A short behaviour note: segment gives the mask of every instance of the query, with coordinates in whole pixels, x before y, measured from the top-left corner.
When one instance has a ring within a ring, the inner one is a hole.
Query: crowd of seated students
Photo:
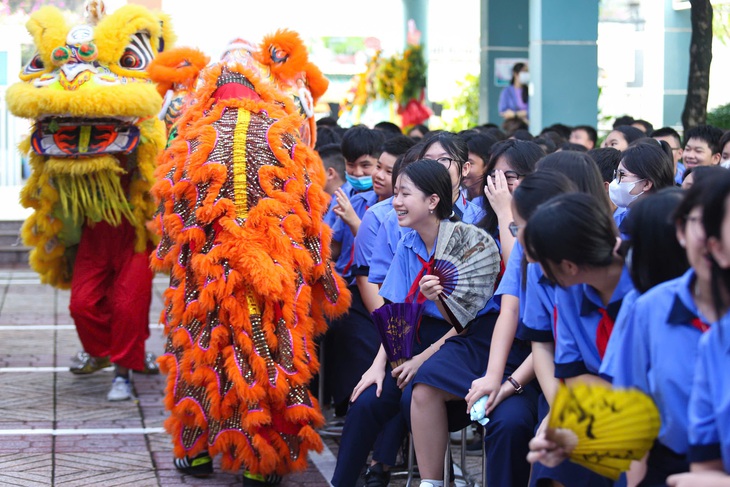
[[[325,339],[325,404],[344,422],[332,484],[336,487],[388,485],[406,434],[412,432],[422,487],[442,487],[448,433],[470,425],[469,409],[483,396],[489,396],[484,408],[489,420],[477,440],[485,442],[488,486],[565,485],[730,485],[730,362],[730,170],[730,133],[708,125],[688,129],[682,136],[672,127],[654,128],[649,122],[621,116],[602,139],[594,126],[555,124],[533,135],[521,119],[500,128],[490,123],[457,133],[417,126],[404,133],[391,122],[341,129],[333,119],[320,119],[316,149],[323,160],[331,202],[325,221],[333,229],[332,252],[337,271],[347,279],[354,299],[348,314],[331,323]],[[616,482],[571,462],[564,451],[548,439],[546,419],[560,382],[570,385],[581,382],[640,388],[654,400],[662,418],[659,436],[649,454]],[[497,243],[503,263],[494,295],[464,331],[458,333],[439,303],[440,281],[427,270],[441,223],[455,220],[482,228]],[[369,313],[389,302],[425,302],[413,358],[394,368],[389,364]]]

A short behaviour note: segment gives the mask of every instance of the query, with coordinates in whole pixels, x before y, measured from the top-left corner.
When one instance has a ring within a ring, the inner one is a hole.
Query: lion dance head
[[[124,217],[134,226],[136,233],[135,251],[144,251],[150,243],[152,235],[145,226],[156,208],[150,196],[156,157],[165,145],[165,126],[156,116],[162,105],[162,99],[146,70],[154,58],[175,40],[167,17],[153,13],[140,6],[129,5],[105,16],[102,2],[92,2],[87,7],[87,24],[69,25],[60,11],[53,7],[42,7],[30,17],[26,27],[33,38],[37,52],[20,73],[21,81],[7,89],[7,105],[14,115],[33,120],[32,134],[20,145],[22,151],[29,154],[33,172],[21,194],[21,204],[35,210],[23,227],[22,235],[26,244],[32,247],[30,262],[44,282],[60,287],[69,287],[74,255],[83,224],[103,221],[117,226]]]

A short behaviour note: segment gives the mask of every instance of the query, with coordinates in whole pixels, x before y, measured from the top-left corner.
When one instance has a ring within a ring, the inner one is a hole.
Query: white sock
[[[420,483],[420,487],[444,487],[444,481],[442,480],[422,479]]]

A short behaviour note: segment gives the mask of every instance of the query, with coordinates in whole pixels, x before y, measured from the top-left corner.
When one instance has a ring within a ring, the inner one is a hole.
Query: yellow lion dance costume
[[[38,51],[19,76],[23,80],[7,89],[7,105],[14,115],[34,120],[32,133],[20,146],[30,157],[32,174],[21,194],[22,205],[35,209],[22,228],[24,242],[33,248],[29,261],[44,282],[60,288],[71,288],[70,310],[86,354],[97,361],[70,370],[76,373],[90,373],[112,362],[125,369],[141,370],[145,368],[144,342],[148,335],[152,275],[147,258],[155,243],[154,232],[146,227],[156,208],[151,193],[157,156],[165,148],[165,124],[156,118],[163,101],[146,70],[156,55],[175,40],[167,17],[130,4],[107,16],[102,3],[94,0],[87,7],[88,23],[70,26],[56,7],[43,7],[31,15],[27,25]]]
[[[325,315],[334,316],[348,310],[350,297],[342,279],[333,273],[329,261],[330,230],[321,222],[329,200],[323,190],[324,170],[320,159],[307,143],[313,139],[312,103],[325,91],[328,82],[308,60],[306,49],[296,33],[281,30],[257,47],[237,39],[220,62],[203,70],[176,123],[177,135],[163,154],[153,192],[160,202],[159,216],[154,220],[162,239],[152,257],[153,267],[171,273],[163,317],[169,337],[161,368],[168,373],[166,406],[172,413],[165,426],[172,436],[176,458],[193,459],[221,453],[225,470],[244,468],[255,475],[282,474],[307,468],[307,450],[321,450],[322,442],[315,430],[324,420],[306,385],[319,368],[315,337],[326,330]],[[167,67],[194,65],[184,54],[167,61]],[[184,472],[191,464],[175,465]]]

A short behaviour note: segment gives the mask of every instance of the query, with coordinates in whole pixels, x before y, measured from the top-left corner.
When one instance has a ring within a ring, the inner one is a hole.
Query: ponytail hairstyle
[[[720,175],[708,185],[703,184],[704,194],[703,203],[703,216],[702,220],[705,232],[706,240],[712,264],[712,291],[714,304],[719,318],[724,315],[728,305],[723,298],[730,290],[730,256],[718,255],[720,248],[715,248],[718,244],[730,248],[730,242],[723,242],[722,228],[724,222],[730,213],[728,209],[730,192],[730,171],[725,170],[724,174]],[[694,184],[691,189],[695,188]]]
[[[555,196],[566,193],[578,191],[576,187],[564,174],[557,172],[544,171],[542,172],[537,172],[527,176],[513,192],[513,204],[516,211],[523,220],[528,221],[539,206]],[[527,281],[527,261],[526,254],[523,253],[521,264],[522,286],[523,291],[526,287]]]
[[[623,151],[621,162],[626,169],[640,178],[652,182],[652,187],[648,192],[655,193],[664,188],[674,186],[674,166],[673,159],[668,155],[660,144],[655,139],[645,138],[635,142]]]
[[[591,195],[583,193],[569,193],[556,196],[539,207],[530,218],[524,230],[525,250],[532,258],[540,263],[547,277],[552,281],[558,283],[552,267],[567,259],[579,266],[606,267],[614,263],[614,252],[619,234],[610,212]]]
[[[559,172],[567,176],[576,186],[579,192],[590,194],[610,213],[611,211],[611,205],[607,194],[602,176],[597,164],[587,153],[572,151],[559,151],[551,154],[540,160],[537,166],[537,172],[548,171],[554,171]]]
[[[665,188],[659,192],[637,201],[626,219],[625,225],[626,231],[630,236],[630,260],[629,269],[634,286],[641,294],[658,284],[681,276],[689,267],[686,252],[677,239],[674,215],[683,200],[684,192],[678,188]]]
[[[492,146],[491,154],[485,169],[482,184],[482,188],[487,185],[487,178],[494,169],[499,159],[504,157],[504,160],[509,166],[511,170],[524,177],[534,172],[537,161],[542,158],[545,154],[542,148],[533,142],[513,139],[506,139],[508,140],[498,142]],[[486,215],[478,225],[496,238],[498,235],[497,230],[498,222],[497,217],[489,202],[488,198],[484,197],[483,202],[484,208]]]
[[[423,159],[429,148],[434,144],[438,142],[449,155],[457,165],[460,181],[461,183],[461,172],[465,163],[468,159],[469,152],[467,144],[464,139],[460,136],[451,132],[445,131],[433,131],[426,135],[422,143],[422,148],[419,154],[419,159]]]
[[[419,190],[428,196],[434,194],[439,197],[439,201],[435,210],[435,214],[441,220],[451,218],[453,208],[451,179],[447,169],[437,161],[429,159],[420,159],[400,169],[400,176],[408,177]]]

